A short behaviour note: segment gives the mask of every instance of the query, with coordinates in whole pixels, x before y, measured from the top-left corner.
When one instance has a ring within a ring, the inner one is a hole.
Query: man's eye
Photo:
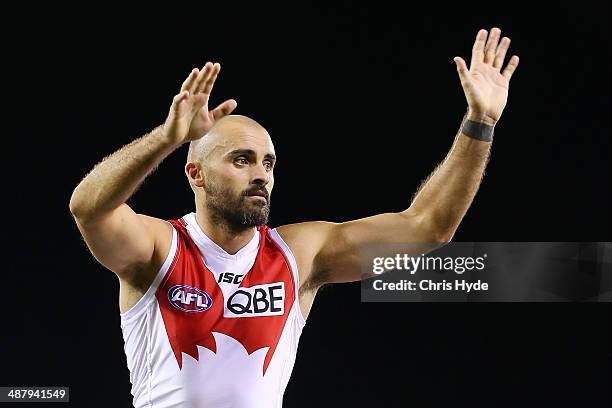
[[[235,160],[235,163],[242,165],[244,165],[248,164],[248,160],[247,159],[243,157],[240,157]]]
[[[272,169],[273,166],[271,161],[264,161],[264,165],[266,169]]]

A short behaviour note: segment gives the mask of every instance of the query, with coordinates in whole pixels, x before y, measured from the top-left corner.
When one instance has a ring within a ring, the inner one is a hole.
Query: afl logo
[[[182,311],[189,312],[201,312],[209,309],[212,305],[212,299],[206,292],[197,288],[185,285],[175,285],[168,290],[168,298],[171,304],[176,308]]]

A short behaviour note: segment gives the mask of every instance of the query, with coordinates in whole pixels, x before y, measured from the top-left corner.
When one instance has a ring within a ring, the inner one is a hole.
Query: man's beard
[[[225,226],[231,233],[238,233],[250,228],[267,224],[270,211],[270,198],[267,191],[263,185],[254,185],[250,187],[237,196],[230,188],[209,179],[204,188],[206,195],[206,205],[212,221],[219,225]],[[249,195],[259,191],[264,192],[266,201],[249,199]]]

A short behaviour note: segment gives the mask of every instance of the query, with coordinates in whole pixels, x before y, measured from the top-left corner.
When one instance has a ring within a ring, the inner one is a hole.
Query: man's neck
[[[196,210],[196,221],[204,233],[216,244],[229,254],[234,254],[236,253],[250,242],[256,232],[256,227],[250,228],[240,232],[232,232],[225,226],[213,223],[204,211]]]

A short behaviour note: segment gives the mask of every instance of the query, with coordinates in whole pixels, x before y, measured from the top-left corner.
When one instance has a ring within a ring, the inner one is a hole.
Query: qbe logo
[[[175,285],[168,290],[168,298],[171,304],[176,308],[182,311],[189,312],[201,312],[209,309],[212,305],[212,299],[205,291],[188,285]]]
[[[250,287],[240,287],[231,294],[228,299],[226,304],[225,317],[232,317],[236,318],[241,317],[274,316],[284,314],[284,301],[285,297],[284,282],[277,282],[273,283],[257,285]]]

